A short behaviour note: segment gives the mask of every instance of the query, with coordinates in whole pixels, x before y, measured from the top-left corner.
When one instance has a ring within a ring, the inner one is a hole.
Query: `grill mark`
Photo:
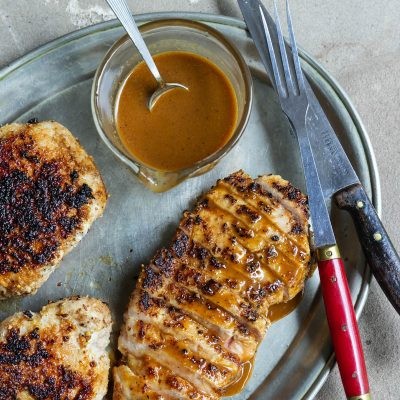
[[[169,304],[164,305],[166,306],[160,307],[161,316],[161,321],[156,320],[147,314],[142,313],[135,316],[131,315],[130,318],[138,320],[139,324],[137,328],[137,334],[141,340],[145,337],[147,328],[144,328],[144,324],[150,325],[158,331],[163,338],[165,334],[173,337],[178,341],[185,341],[185,349],[181,350],[184,355],[188,355],[188,349],[193,352],[200,346],[202,350],[198,353],[202,358],[206,357],[214,352],[218,355],[217,360],[213,360],[212,363],[217,364],[224,368],[229,364],[230,368],[238,369],[241,364],[240,359],[232,353],[225,351],[222,347],[220,338],[213,332],[201,324],[197,324],[190,316]],[[192,324],[192,329],[196,330],[198,335],[201,335],[202,339],[195,343],[191,337],[187,335],[187,331],[182,325],[179,330],[175,328],[174,324],[171,325],[169,321],[165,316],[166,315],[172,319],[170,309],[175,309],[181,320],[185,320],[188,325]]]
[[[166,302],[179,310],[179,311],[188,316],[197,323],[212,331],[218,332],[221,336],[221,332],[224,332],[223,336],[229,339],[232,335],[230,332],[232,329],[243,338],[252,337],[257,341],[259,341],[261,337],[258,331],[249,325],[248,321],[239,318],[208,300],[205,299],[200,295],[179,284],[172,283],[168,277],[169,281],[164,280],[163,285],[159,290],[152,291],[152,296],[162,296]],[[225,324],[223,319],[213,322],[209,320],[202,314],[197,312],[191,305],[193,302],[207,308],[217,310],[217,313],[212,314],[216,316],[221,316],[225,315]],[[185,295],[185,298],[176,298],[177,293],[174,292],[178,292]],[[171,282],[176,289],[170,289]],[[239,327],[243,327],[241,331]],[[148,293],[146,297],[148,298]]]
[[[246,325],[251,332],[260,340],[263,335],[246,319],[234,314],[228,310],[212,301],[212,298],[205,298],[200,290],[199,290],[192,286],[193,290],[188,288],[180,283],[175,283],[176,286],[181,289],[184,289],[190,293],[190,294],[195,296],[198,300],[200,302],[205,305],[210,309],[221,311],[227,315],[235,321],[236,321],[236,325]],[[261,318],[256,321],[260,321],[263,319]]]
[[[136,358],[134,363],[130,362],[128,363],[129,367],[135,369],[136,376],[140,376],[140,382],[135,378],[135,385],[141,386],[140,388],[135,386],[134,387],[137,392],[140,391],[146,394],[149,399],[157,400],[160,395],[166,395],[167,397],[171,395],[171,388],[178,391],[173,393],[176,397],[184,397],[193,400],[209,400],[216,399],[216,396],[207,394],[193,386],[193,383],[177,375],[172,375],[168,367],[165,367],[160,364],[153,358],[148,355],[140,359]],[[177,388],[176,380],[177,382],[178,380],[179,390]]]
[[[159,344],[152,345],[152,338],[145,338],[131,354],[137,357],[141,357],[149,355],[156,359],[159,364],[167,368],[173,373],[180,376],[185,379],[191,379],[198,382],[196,386],[206,389],[206,393],[215,393],[219,386],[227,384],[223,381],[229,373],[225,368],[217,368],[218,372],[213,376],[207,373],[207,367],[214,364],[201,357],[196,353],[188,351],[185,355],[183,352],[182,343],[178,343],[171,335],[165,334],[163,338],[163,344]],[[148,328],[148,331],[154,332],[157,328],[153,326]]]
[[[247,202],[250,207],[253,208],[262,214],[262,216],[267,220],[269,225],[272,227],[283,236],[285,236],[288,241],[293,245],[297,247],[301,252],[307,252],[300,242],[296,240],[294,236],[289,236],[289,234],[285,232],[278,226],[267,212],[261,208],[257,208],[254,204],[255,200],[247,198]],[[230,186],[223,180],[222,185],[227,189],[234,190],[236,195],[240,196],[243,194],[237,190],[234,186]],[[259,200],[266,201],[270,203],[271,199],[267,197],[263,197],[257,193],[252,194]],[[286,211],[293,215],[290,209],[284,205],[280,199],[274,198],[275,200],[279,201],[279,203],[284,209]],[[277,208],[275,205],[271,205],[272,210]],[[246,223],[245,219],[241,219],[242,222]],[[233,216],[237,217],[235,214],[229,213]],[[250,226],[248,227],[254,230],[254,227]]]
[[[295,270],[298,263],[298,261],[295,256],[289,258],[288,253],[283,251],[283,249],[279,249],[279,256],[289,265],[288,270]],[[283,280],[287,282],[279,273],[272,268],[266,263],[260,260],[262,269],[267,270],[270,274],[278,279]],[[209,199],[209,204],[212,203],[212,205],[219,209],[223,214],[231,216],[235,220],[237,216],[228,210],[227,210],[217,203],[216,203],[214,199]],[[246,252],[248,254],[259,255],[262,254],[258,252],[254,253],[249,250],[246,246],[246,242],[238,237],[237,239],[241,246]],[[206,248],[211,252],[212,250],[207,242],[200,243],[200,245]],[[255,227],[247,225],[248,227],[256,232],[260,235],[264,234]],[[285,237],[288,242],[292,245],[292,243],[286,234],[281,231],[280,230],[280,234]],[[266,237],[265,245],[269,242],[269,238]],[[273,241],[276,247],[281,246]],[[270,222],[268,220],[268,225]],[[240,272],[237,268],[236,270]],[[196,241],[193,242],[197,243]],[[231,264],[235,265],[234,263]]]
[[[221,258],[221,255],[215,252],[212,245],[211,247],[209,242],[200,242],[191,238],[192,245],[205,249],[209,254],[206,259],[208,261],[207,264],[212,265],[211,257],[215,258],[218,263],[224,264],[226,268],[217,268],[220,274],[222,273],[227,274],[226,277],[228,279],[234,277],[238,274],[246,280],[251,279],[248,274],[246,274],[243,264],[234,263],[230,259],[226,258]],[[195,259],[189,252],[188,257],[188,261],[192,258]],[[206,267],[201,271],[206,273]],[[189,232],[185,230],[185,233],[189,235]],[[210,273],[214,273],[214,270],[210,270]],[[228,273],[233,272],[233,276]],[[222,248],[221,251],[222,254]]]
[[[211,303],[218,306],[218,308],[223,310],[228,313],[234,318],[238,320],[242,325],[248,325],[249,323],[258,322],[259,325],[263,320],[259,318],[259,314],[253,309],[252,304],[248,304],[246,305],[248,312],[242,312],[239,317],[233,310],[227,309],[227,304],[231,304],[230,303],[229,299],[225,299],[224,304],[218,303],[222,300],[219,296],[218,301],[216,298]],[[190,285],[186,279],[185,283],[192,293],[194,293],[201,298],[205,295],[208,301],[210,301],[210,294],[203,291],[203,287],[199,288],[195,283]],[[190,237],[185,233],[182,234],[185,239],[185,247],[187,252],[189,247],[188,243],[199,243],[196,241],[194,241],[192,235]],[[257,330],[257,335],[260,337],[265,328],[265,324],[261,329],[260,333],[257,328],[253,327],[251,328]],[[177,286],[185,287],[181,282],[177,281]],[[253,316],[257,315],[257,319],[249,318],[249,314]],[[177,236],[181,236],[182,235],[179,230]],[[184,254],[182,251],[181,258]],[[228,293],[225,297],[229,296]],[[182,225],[186,225],[183,222]],[[208,244],[202,244],[207,246]],[[247,282],[249,279],[247,276]],[[175,239],[174,243],[177,241]],[[193,233],[193,230],[190,232]]]

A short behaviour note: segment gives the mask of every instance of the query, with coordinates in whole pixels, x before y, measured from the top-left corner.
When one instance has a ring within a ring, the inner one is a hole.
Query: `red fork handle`
[[[357,400],[363,400],[370,399],[369,392],[369,386],[365,361],[357,323],[351,297],[343,262],[335,246],[319,250],[319,257],[318,266],[322,291],[328,323],[335,353],[344,389],[348,399]]]

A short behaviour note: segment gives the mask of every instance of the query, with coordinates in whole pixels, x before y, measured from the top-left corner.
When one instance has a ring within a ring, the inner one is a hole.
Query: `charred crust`
[[[225,376],[227,371],[219,369],[218,367],[211,363],[208,363],[205,368],[204,370],[207,376],[214,378],[220,375],[223,376]]]
[[[225,193],[224,198],[229,201],[231,205],[235,204],[237,203],[237,199],[235,199],[235,197],[230,194],[226,194]]]
[[[275,292],[280,289],[280,288],[285,285],[279,280],[274,281],[276,282],[266,284],[265,286],[265,290],[269,293],[271,293]]]
[[[175,254],[180,258],[184,256],[187,253],[188,249],[189,242],[189,238],[186,234],[181,231],[179,231],[176,236],[176,238],[173,242],[172,245],[172,249]]]
[[[180,391],[182,391],[184,388],[182,384],[179,379],[175,376],[169,375],[166,379],[166,383],[167,385],[175,390]]]
[[[257,271],[260,267],[260,262],[258,261],[252,261],[246,264],[246,271],[250,273],[253,273]]]
[[[195,225],[199,225],[201,224],[203,220],[202,219],[199,215],[195,215],[197,216],[194,218],[194,223]]]
[[[70,174],[70,178],[72,182],[73,182],[79,178],[79,175],[77,171],[75,170],[73,170]]]
[[[271,214],[272,210],[272,208],[264,202],[260,200],[258,203],[258,207],[263,211],[268,214]]]
[[[199,210],[202,209],[207,209],[209,206],[209,199],[205,198],[201,199],[198,203],[197,207]]]
[[[33,313],[29,310],[25,310],[24,312],[23,310],[23,315],[29,319],[31,319],[33,315]]]
[[[76,393],[75,399],[86,400],[92,398],[93,392],[93,385],[89,379],[86,379],[62,365],[58,365],[56,357],[52,351],[52,346],[54,342],[40,338],[39,335],[33,334],[33,331],[25,335],[20,335],[19,329],[10,329],[7,333],[4,342],[0,344],[0,400],[5,400],[16,399],[19,393],[26,391],[35,399],[40,400],[67,399],[66,394],[71,392]]]
[[[237,224],[232,224],[232,225],[234,229],[240,237],[245,238],[253,238],[254,236],[254,232],[253,230],[242,227]]]
[[[201,261],[202,261],[206,260],[209,255],[209,251],[205,248],[201,246],[195,244],[194,243],[190,252],[191,257],[195,258]]]
[[[221,284],[213,279],[209,279],[201,288],[202,292],[206,295],[212,296],[216,294],[219,290],[221,288]]]
[[[148,293],[146,292],[142,292],[140,296],[139,302],[139,306],[141,310],[141,311],[145,312],[150,308],[152,304],[151,299]]]
[[[248,336],[250,335],[250,331],[247,325],[243,324],[239,324],[238,327],[239,332],[244,336]]]
[[[299,223],[294,223],[291,229],[291,233],[295,234],[299,234],[303,233],[303,228],[301,224]]]
[[[262,301],[266,296],[268,292],[267,292],[266,288],[262,287],[260,288],[251,288],[249,291],[248,296],[251,301],[258,302]]]
[[[248,191],[253,192],[259,192],[260,190],[260,184],[254,181],[252,181],[248,186],[248,188],[247,186]]]
[[[162,278],[160,274],[156,272],[149,266],[145,266],[143,269],[143,274],[144,276],[142,282],[142,288],[144,289],[148,289],[153,291],[161,287],[162,285]]]
[[[285,198],[296,203],[304,209],[304,206],[306,206],[308,202],[306,196],[298,189],[288,182],[284,185],[282,185],[276,182],[273,182],[272,185],[274,189],[275,189],[283,195],[283,198]]]
[[[71,175],[67,162],[46,159],[46,155],[35,148],[35,144],[27,129],[21,133],[0,139],[0,274],[17,273],[24,267],[36,268],[49,263],[57,256],[61,241],[72,237],[87,216],[88,210],[86,206],[94,197],[91,188],[85,183],[79,186]]]
[[[224,182],[229,184],[234,187],[240,192],[248,192],[248,187],[249,181],[251,181],[252,180],[247,177],[245,177],[242,171],[237,171],[239,172],[234,173],[223,179]]]
[[[251,210],[248,206],[244,205],[240,205],[236,210],[236,213],[240,215],[241,214],[247,215],[249,219],[252,223],[254,223],[260,220],[262,216],[255,211]]]
[[[153,260],[154,265],[158,268],[161,273],[167,276],[171,276],[174,270],[174,258],[172,253],[167,249],[161,249],[156,255]]]
[[[273,246],[269,246],[266,252],[266,257],[269,258],[273,258],[278,256],[278,253],[275,247],[275,246],[271,245]]]
[[[197,293],[191,292],[190,291],[183,288],[179,288],[177,291],[176,296],[176,301],[179,303],[189,303],[199,302],[201,301],[200,297]]]
[[[256,321],[259,317],[259,315],[257,311],[253,309],[250,305],[243,303],[240,304],[240,305],[242,309],[241,314],[241,316],[248,320],[248,321],[252,322]]]
[[[138,323],[138,335],[139,339],[143,340],[146,334],[146,331],[144,322],[141,320],[139,320]]]
[[[225,264],[224,264],[220,262],[213,256],[211,256],[209,260],[210,265],[216,269],[221,269],[226,268]]]

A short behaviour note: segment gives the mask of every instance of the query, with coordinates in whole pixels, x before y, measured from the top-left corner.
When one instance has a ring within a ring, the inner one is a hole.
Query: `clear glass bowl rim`
[[[138,28],[142,34],[158,28],[177,27],[185,27],[194,29],[211,35],[224,45],[235,59],[239,66],[245,89],[244,104],[243,111],[234,133],[231,138],[222,148],[203,159],[186,168],[175,171],[161,171],[132,158],[128,157],[112,144],[103,129],[97,105],[97,101],[99,94],[99,84],[102,78],[105,66],[113,56],[116,51],[130,39],[126,33],[114,43],[107,52],[97,68],[93,82],[91,96],[91,105],[93,118],[99,135],[111,151],[122,161],[133,169],[136,173],[140,173],[141,167],[154,174],[162,172],[174,174],[178,174],[184,179],[205,167],[218,161],[223,157],[234,147],[241,137],[247,125],[249,119],[252,106],[253,94],[253,86],[251,73],[243,57],[237,48],[221,33],[217,30],[204,23],[190,20],[176,18],[178,19],[165,19],[153,21],[145,23]]]

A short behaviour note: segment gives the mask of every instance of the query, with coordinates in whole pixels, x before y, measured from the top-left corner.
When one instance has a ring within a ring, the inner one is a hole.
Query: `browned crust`
[[[86,232],[93,221],[103,213],[107,197],[105,188],[99,173],[94,163],[67,129],[55,122],[43,122],[35,124],[11,124],[0,128],[0,297],[32,293],[44,282],[63,256],[70,251]]]
[[[108,306],[96,299],[74,297],[47,305],[37,314],[27,311],[15,315],[7,319],[0,324],[0,400],[8,400],[20,398],[23,393],[36,400],[51,400],[58,399],[62,400],[77,399],[85,400],[100,399],[105,393],[107,388],[109,360],[105,350],[111,328],[111,318]],[[102,340],[93,350],[93,340]]]

